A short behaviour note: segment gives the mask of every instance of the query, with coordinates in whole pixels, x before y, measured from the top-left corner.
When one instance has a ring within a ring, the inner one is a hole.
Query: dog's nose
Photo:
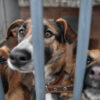
[[[93,66],[89,71],[89,77],[92,79],[98,80],[99,79],[100,81],[100,66]]]
[[[12,51],[9,57],[12,64],[18,67],[24,66],[26,64],[31,60],[31,55],[28,51],[24,50],[14,50],[16,51]]]

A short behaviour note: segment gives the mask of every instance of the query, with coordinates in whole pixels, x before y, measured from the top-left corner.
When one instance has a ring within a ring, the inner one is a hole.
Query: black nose
[[[90,69],[88,75],[89,73],[89,78],[96,80],[100,80],[100,66],[96,65],[97,66],[94,66]]]
[[[31,55],[28,51],[24,50],[15,50],[13,51],[12,51],[9,57],[12,64],[18,67],[24,66],[26,64],[31,60]]]

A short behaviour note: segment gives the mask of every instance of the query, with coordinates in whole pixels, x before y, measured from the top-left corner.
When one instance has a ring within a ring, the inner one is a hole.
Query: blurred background
[[[21,18],[25,20],[25,19],[30,18],[30,1],[28,0],[0,0],[0,42],[2,42],[5,38],[7,29],[11,22],[19,18]],[[66,16],[70,25],[71,25],[73,29],[77,34],[78,26],[78,18],[79,14],[80,0],[43,0],[44,13],[44,17],[49,18],[57,18],[61,17]],[[100,48],[100,0],[93,0],[93,9],[92,18],[91,29],[90,44],[89,49],[91,49]],[[38,0],[37,1],[38,3]],[[35,12],[34,13],[35,15]]]

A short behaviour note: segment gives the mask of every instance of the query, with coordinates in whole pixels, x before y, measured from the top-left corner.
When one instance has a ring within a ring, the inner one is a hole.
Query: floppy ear
[[[61,18],[60,18],[56,20],[56,22],[61,31],[63,35],[63,39],[64,41],[69,43],[70,44],[74,42],[76,40],[77,36],[77,35],[72,29],[65,19]]]
[[[9,26],[7,31],[6,38],[8,41],[9,37],[16,37],[17,35],[17,33],[14,29],[18,28],[21,23],[24,23],[24,20],[20,19],[18,19],[16,20],[9,25],[11,26]]]

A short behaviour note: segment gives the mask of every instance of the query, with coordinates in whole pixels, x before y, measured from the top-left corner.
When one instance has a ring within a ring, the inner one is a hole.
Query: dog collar
[[[69,85],[61,85],[61,83],[64,79],[64,72],[62,72],[62,73],[58,79],[50,83],[45,86],[46,90],[46,93],[65,93],[68,92],[66,93],[71,92],[73,91],[73,84]]]
[[[52,86],[48,85],[48,87],[46,84],[46,93],[63,93],[72,92],[73,90],[73,85],[63,86],[65,85],[56,85]]]

